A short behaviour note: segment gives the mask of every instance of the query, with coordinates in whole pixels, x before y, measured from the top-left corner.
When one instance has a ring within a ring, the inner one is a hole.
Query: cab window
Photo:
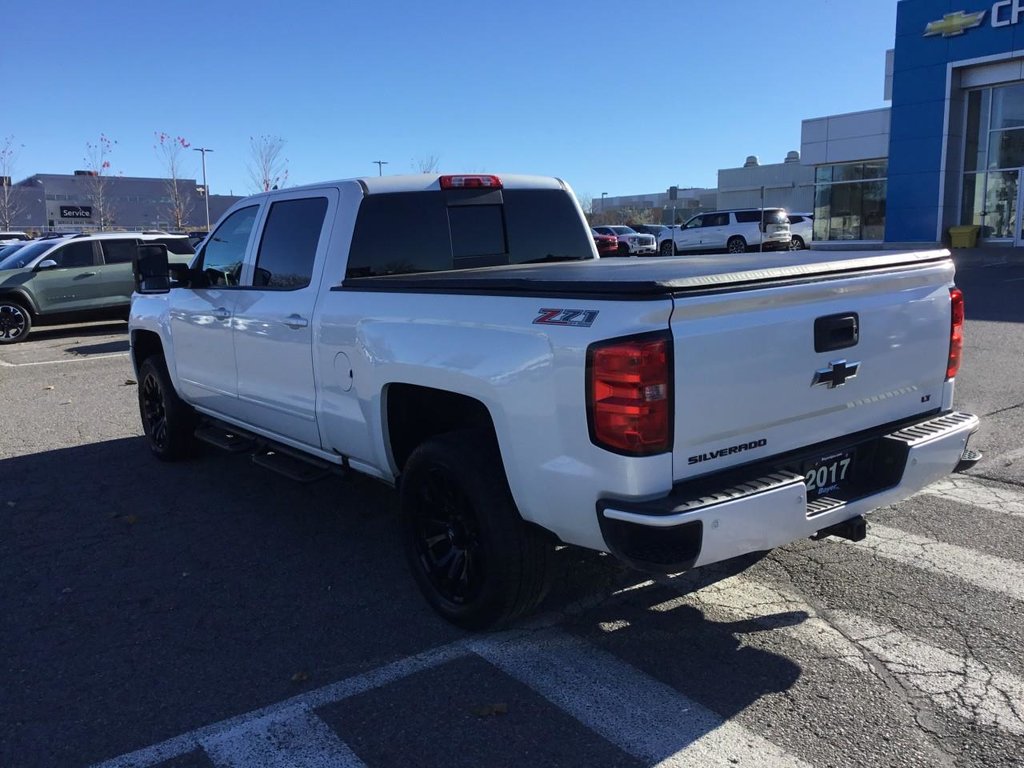
[[[198,261],[198,266],[205,276],[210,286],[227,287],[238,287],[247,245],[260,207],[255,205],[240,209],[231,214],[209,237]]]
[[[308,286],[311,280],[315,258],[328,203],[325,197],[278,201],[271,205],[260,243],[253,280],[254,287],[284,290],[295,290]]]

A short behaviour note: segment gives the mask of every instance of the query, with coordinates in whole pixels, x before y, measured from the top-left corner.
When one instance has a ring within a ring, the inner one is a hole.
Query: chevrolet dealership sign
[[[942,19],[930,22],[926,26],[923,36],[935,36],[940,35],[945,38],[962,35],[965,31],[982,25],[987,14],[993,28],[1005,27],[1018,24],[1024,14],[1024,0],[1000,0],[993,4],[990,11],[969,12],[961,11],[944,15]]]

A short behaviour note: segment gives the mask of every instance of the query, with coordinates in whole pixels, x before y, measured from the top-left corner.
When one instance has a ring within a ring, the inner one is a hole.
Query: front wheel
[[[661,244],[660,248],[660,252],[662,256],[671,256],[675,255],[674,242],[670,240],[666,240]]]
[[[618,247],[618,255],[623,256],[630,256],[630,249],[628,244],[624,243],[620,243]]]
[[[493,436],[478,430],[464,430],[431,438],[419,446],[410,457],[403,472],[400,491],[402,532],[407,561],[418,586],[432,607],[449,622],[466,629],[490,629],[500,627],[537,607],[546,592],[553,548],[542,532],[524,523],[515,507]]]
[[[2,299],[0,303],[0,344],[9,344],[21,341],[27,337],[32,325],[31,314],[18,302],[12,300]]]
[[[728,252],[734,254],[745,253],[747,248],[746,241],[741,237],[736,236],[728,239],[727,246]]]
[[[194,432],[197,425],[197,415],[192,408],[178,397],[162,357],[156,354],[144,360],[139,370],[138,394],[141,421],[152,452],[161,460],[172,461],[184,458],[191,454],[194,443]]]

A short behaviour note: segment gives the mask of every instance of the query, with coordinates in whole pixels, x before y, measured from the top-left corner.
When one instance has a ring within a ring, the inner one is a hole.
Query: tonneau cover
[[[947,249],[918,251],[811,251],[642,258],[606,258],[575,262],[503,266],[472,269],[347,279],[333,290],[356,290],[464,293],[578,295],[628,298],[648,298],[667,295],[712,292],[758,287],[768,283],[822,279],[858,272],[887,269],[948,260],[951,256]]]

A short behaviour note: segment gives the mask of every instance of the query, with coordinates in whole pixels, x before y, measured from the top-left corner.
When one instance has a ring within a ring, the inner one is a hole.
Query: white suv
[[[809,247],[813,237],[813,227],[814,215],[811,213],[802,213],[789,213],[788,215],[792,237],[791,246],[791,250],[801,250]]]
[[[672,230],[672,238],[663,240],[660,247],[661,254],[667,256],[682,253],[725,251],[732,253],[742,253],[753,250],[785,250],[790,248],[791,235],[788,217],[784,209],[774,208],[719,211],[710,212],[696,215],[680,227]]]
[[[619,240],[619,254],[623,256],[646,254],[654,254],[658,252],[656,239],[654,235],[639,233],[627,226],[616,225],[612,226],[596,226],[592,229],[600,234],[614,236]]]

